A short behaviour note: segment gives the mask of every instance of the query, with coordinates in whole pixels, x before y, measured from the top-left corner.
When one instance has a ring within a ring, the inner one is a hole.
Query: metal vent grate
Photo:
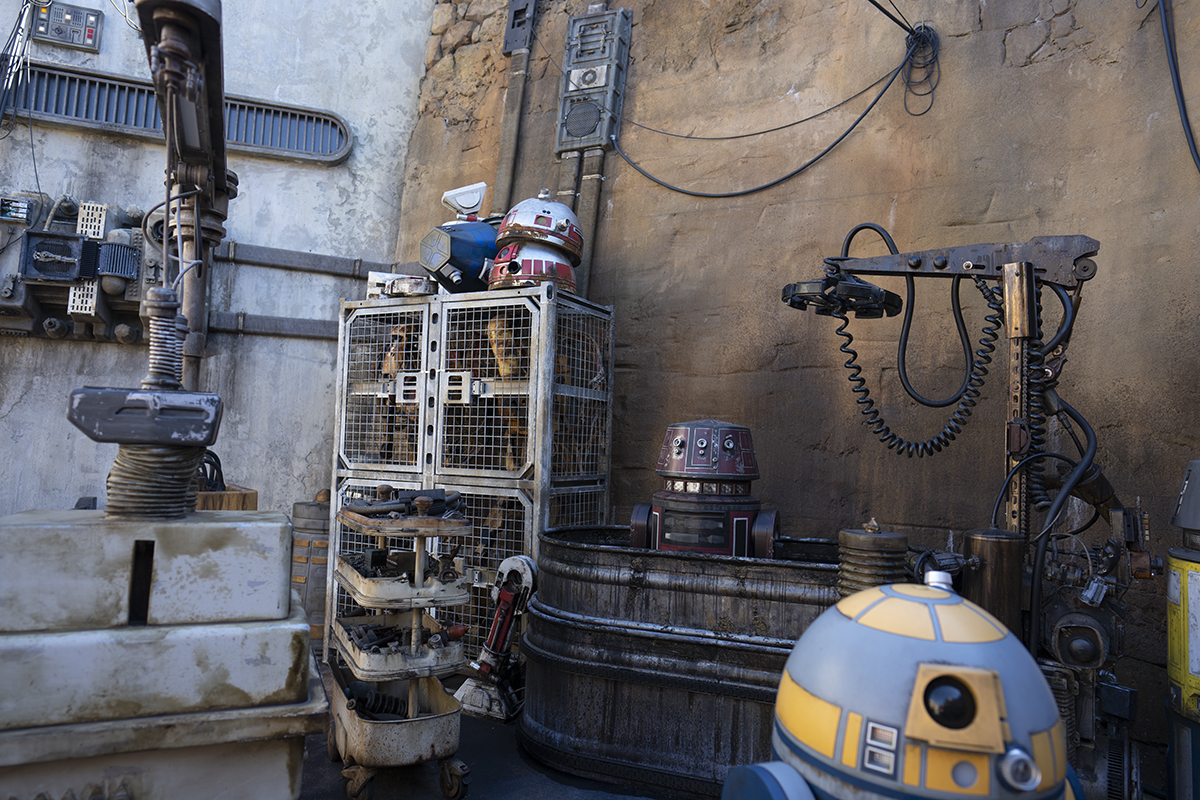
[[[13,104],[16,111],[23,112],[39,122],[155,141],[162,141],[162,124],[152,83],[81,70],[67,66],[32,62],[28,72],[20,71]],[[347,123],[337,114],[227,95],[225,111],[227,147],[230,151],[286,160],[337,165],[347,158],[353,144]]]

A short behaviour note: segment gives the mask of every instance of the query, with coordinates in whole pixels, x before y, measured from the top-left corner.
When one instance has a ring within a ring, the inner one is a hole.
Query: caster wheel
[[[467,795],[470,778],[469,767],[462,761],[458,759],[448,759],[440,762],[440,788],[444,798],[448,800],[460,800]]]
[[[332,763],[340,763],[342,759],[337,746],[335,722],[331,716],[327,730],[327,750],[328,760]]]
[[[373,782],[375,771],[359,766],[349,766],[342,771],[342,776],[345,781],[344,789],[347,800],[373,800],[374,794],[374,787]],[[348,757],[347,762],[352,761]]]

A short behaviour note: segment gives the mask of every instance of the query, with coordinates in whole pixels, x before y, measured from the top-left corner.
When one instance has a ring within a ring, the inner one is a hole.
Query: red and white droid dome
[[[551,200],[549,190],[543,188],[538,197],[521,201],[508,212],[501,223],[496,240],[499,250],[488,276],[488,289],[533,285],[551,281],[572,294],[576,291],[574,267],[579,265],[582,256],[583,240],[576,215],[567,205]]]

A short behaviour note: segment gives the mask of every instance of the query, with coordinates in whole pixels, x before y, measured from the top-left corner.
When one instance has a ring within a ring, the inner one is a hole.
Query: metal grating
[[[416,470],[420,468],[420,433],[422,420],[424,312],[419,306],[411,310],[356,315],[347,325],[346,379],[342,453],[349,467],[376,469],[383,467]]]
[[[464,640],[468,652],[474,655],[485,640],[491,623],[493,612],[490,590],[495,578],[495,570],[506,557],[530,552],[527,538],[532,504],[526,495],[518,491],[478,487],[446,486],[446,491],[460,491],[466,504],[465,514],[472,523],[472,530],[466,541],[461,541],[460,555],[469,574],[474,574],[470,605],[439,610],[439,617],[448,625],[464,623],[470,628]]]
[[[527,305],[519,301],[513,304],[446,307],[445,356],[443,366],[442,433],[439,468],[461,474],[495,474],[517,478],[530,467],[534,455],[529,445],[531,372],[536,367],[533,355],[534,315]]]
[[[553,475],[555,479],[604,476],[608,468],[610,374],[609,361],[611,320],[563,303],[557,318],[554,397],[551,443]]]
[[[20,70],[12,102],[12,108],[42,122],[161,142],[163,136],[155,91],[150,82],[82,70],[64,65],[31,62],[28,71]],[[226,95],[225,111],[227,147],[230,151],[286,160],[337,165],[348,157],[353,144],[348,123],[335,113]]]
[[[550,528],[586,525],[604,525],[606,520],[606,492],[604,486],[576,487],[553,490],[549,508]]]

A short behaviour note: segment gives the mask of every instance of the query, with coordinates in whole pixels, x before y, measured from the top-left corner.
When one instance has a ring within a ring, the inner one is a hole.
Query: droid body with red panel
[[[665,551],[685,551],[722,555],[770,558],[778,524],[775,510],[762,510],[759,499],[751,495],[751,482],[760,476],[750,429],[713,418],[669,425],[656,467],[656,474],[664,478],[664,489],[653,496],[652,502],[635,505],[631,522],[633,546]]]

